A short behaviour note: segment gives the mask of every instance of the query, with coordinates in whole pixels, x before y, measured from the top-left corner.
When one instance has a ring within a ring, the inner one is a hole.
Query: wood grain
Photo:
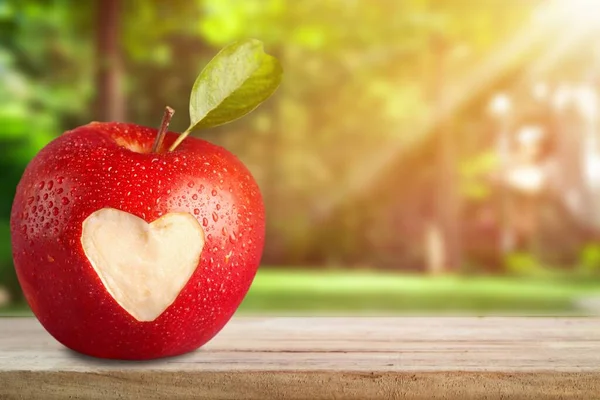
[[[67,350],[46,333],[36,320],[29,318],[0,318],[0,399],[57,399],[61,398],[120,399],[174,399],[178,398],[255,399],[403,398],[418,399],[526,398],[537,399],[600,399],[600,318],[594,318],[347,318],[234,318],[221,333],[201,350],[184,356],[148,362],[124,362],[93,359]]]

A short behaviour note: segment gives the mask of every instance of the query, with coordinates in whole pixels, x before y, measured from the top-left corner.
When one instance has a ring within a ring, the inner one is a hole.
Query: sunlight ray
[[[439,123],[450,116],[470,99],[474,97],[484,88],[499,77],[521,58],[525,56],[537,45],[551,37],[561,25],[562,17],[562,8],[560,2],[553,2],[545,5],[537,11],[530,23],[519,29],[505,45],[491,54],[488,58],[464,74],[462,78],[447,88],[437,115],[422,122],[418,127],[412,127],[397,141],[383,145],[380,150],[366,158],[347,174],[348,179],[326,198],[320,202],[315,214],[318,220],[324,220],[345,200],[355,196],[367,188],[369,184],[398,158],[413,148],[417,144],[425,139]],[[564,47],[573,42],[568,38],[578,38],[581,33],[572,33],[557,49],[549,52],[548,59],[535,64],[541,66],[545,62],[549,62],[562,53]],[[583,31],[578,28],[577,32]]]

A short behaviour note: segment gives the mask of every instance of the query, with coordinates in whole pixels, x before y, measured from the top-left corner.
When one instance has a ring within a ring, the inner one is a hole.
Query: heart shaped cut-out
[[[106,289],[120,306],[138,321],[152,321],[159,317],[175,300],[197,267],[205,241],[204,233],[199,223],[190,213],[169,213],[150,223],[132,214],[112,208],[103,208],[89,215],[83,222],[81,240],[84,252]]]

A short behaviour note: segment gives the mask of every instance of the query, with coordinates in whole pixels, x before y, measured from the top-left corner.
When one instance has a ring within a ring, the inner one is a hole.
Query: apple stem
[[[168,151],[174,151],[181,143],[190,133],[192,129],[192,126],[191,126],[179,135],[175,141],[170,147]]]
[[[154,143],[152,149],[152,153],[158,153],[160,148],[162,144],[172,117],[175,111],[170,106],[166,106],[164,114]]]

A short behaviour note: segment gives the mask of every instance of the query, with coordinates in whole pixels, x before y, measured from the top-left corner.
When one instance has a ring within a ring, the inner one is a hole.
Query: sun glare
[[[559,8],[564,21],[569,25],[583,29],[594,28],[600,29],[600,24],[597,23],[600,19],[600,1],[596,0],[560,0],[557,5]]]
[[[510,113],[512,106],[511,100],[508,95],[504,94],[505,93],[500,93],[493,97],[492,101],[489,105],[489,112],[494,116],[498,117],[502,117]]]

